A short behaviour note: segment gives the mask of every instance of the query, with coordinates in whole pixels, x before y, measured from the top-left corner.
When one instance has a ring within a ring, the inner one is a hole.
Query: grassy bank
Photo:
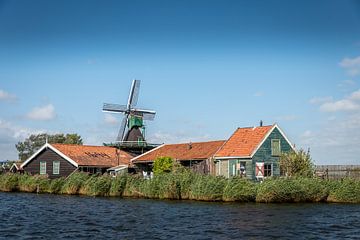
[[[314,178],[298,178],[286,179],[282,178],[272,179],[267,179],[261,183],[257,183],[239,178],[234,178],[226,179],[222,177],[217,177],[204,175],[200,175],[185,171],[185,172],[158,175],[151,180],[145,180],[141,176],[129,175],[125,175],[114,177],[104,175],[100,176],[94,175],[90,176],[84,173],[75,173],[66,179],[62,178],[51,180],[41,176],[35,176],[12,174],[6,174],[0,175],[0,191],[12,192],[16,191],[58,194],[78,194],[92,196],[107,196],[164,199],[184,199],[206,201],[224,201],[277,203],[286,202],[331,202],[360,203],[360,180],[348,179],[334,181],[322,180]]]

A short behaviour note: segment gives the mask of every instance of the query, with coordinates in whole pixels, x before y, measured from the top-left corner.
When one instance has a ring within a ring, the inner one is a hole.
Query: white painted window
[[[42,161],[40,163],[40,174],[44,175],[45,173],[46,175],[46,162]]]
[[[54,161],[53,164],[53,174],[56,175],[60,174],[60,161]]]

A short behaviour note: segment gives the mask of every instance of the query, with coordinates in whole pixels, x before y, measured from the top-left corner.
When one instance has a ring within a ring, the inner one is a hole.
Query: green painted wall
[[[280,176],[279,157],[277,156],[272,156],[271,147],[271,139],[280,139],[281,152],[284,153],[284,152],[288,152],[292,150],[292,148],[288,143],[284,137],[276,127],[273,131],[265,141],[254,155],[252,159],[252,174],[251,178],[255,180],[255,163],[258,162],[272,163],[273,165],[273,176]]]

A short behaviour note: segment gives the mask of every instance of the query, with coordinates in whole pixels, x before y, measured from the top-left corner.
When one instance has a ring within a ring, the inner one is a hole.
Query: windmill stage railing
[[[110,146],[124,148],[153,148],[161,145],[163,144],[158,144],[148,143],[145,141],[117,141],[109,143],[104,143],[104,146]]]

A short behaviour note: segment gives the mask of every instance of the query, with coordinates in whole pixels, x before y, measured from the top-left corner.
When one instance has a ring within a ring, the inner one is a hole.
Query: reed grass
[[[61,194],[81,194],[91,196],[107,196],[162,199],[185,199],[205,201],[254,202],[274,203],[291,202],[331,202],[360,203],[360,181],[354,179],[332,180],[323,180],[315,178],[285,178],[267,179],[261,183],[239,178],[233,178],[227,179],[222,177],[218,177],[196,174],[189,171],[178,171],[180,172],[158,174],[151,180],[145,179],[141,176],[124,174],[116,177],[112,177],[107,175],[95,175],[89,176],[88,174],[79,172],[73,174],[67,178],[49,179],[43,176],[36,175],[36,176],[13,174],[9,173],[0,175],[0,191],[12,192],[16,191]]]

